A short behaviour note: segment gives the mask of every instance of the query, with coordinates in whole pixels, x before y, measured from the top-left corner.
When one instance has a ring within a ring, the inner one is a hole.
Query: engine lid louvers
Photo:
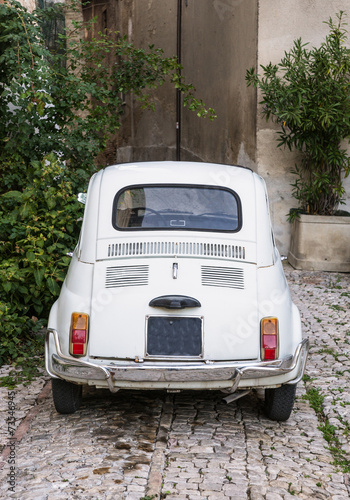
[[[235,268],[224,267],[208,266],[201,266],[201,275],[202,285],[206,286],[223,287],[233,288],[240,289],[244,289],[244,274],[243,269]]]
[[[115,266],[107,267],[106,272],[106,277],[105,284],[106,288],[126,287],[148,285],[149,269],[149,265],[136,265],[134,266]]]

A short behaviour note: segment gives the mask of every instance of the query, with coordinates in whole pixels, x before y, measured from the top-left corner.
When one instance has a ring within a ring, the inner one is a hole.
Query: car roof
[[[249,169],[244,167],[200,162],[189,162],[163,161],[155,162],[143,162],[127,163],[106,167],[103,172],[102,184],[105,186],[113,184],[117,180],[123,186],[138,184],[195,184],[228,187],[234,189],[239,184],[254,183],[253,177],[255,174]]]

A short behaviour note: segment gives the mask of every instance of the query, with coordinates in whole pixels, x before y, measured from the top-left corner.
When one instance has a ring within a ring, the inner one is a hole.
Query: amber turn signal
[[[278,332],[278,320],[275,316],[261,319],[261,358],[263,361],[270,360],[274,360],[278,358],[279,337]]]
[[[74,312],[71,317],[70,340],[70,354],[76,356],[85,356],[87,351],[88,331],[88,315],[84,313],[78,313]]]

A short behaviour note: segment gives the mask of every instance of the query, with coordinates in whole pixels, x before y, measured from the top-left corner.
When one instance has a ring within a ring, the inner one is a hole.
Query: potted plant
[[[350,173],[350,159],[344,141],[350,141],[350,49],[346,47],[347,34],[344,12],[340,10],[335,23],[331,18],[326,23],[329,27],[329,33],[319,47],[310,48],[300,38],[295,41],[290,51],[285,53],[280,63],[276,65],[270,63],[266,66],[261,66],[264,74],[258,75],[253,68],[248,70],[246,76],[247,84],[258,87],[262,96],[262,112],[268,121],[271,117],[280,126],[278,147],[286,146],[291,150],[300,152],[300,164],[296,166],[293,172],[296,176],[292,193],[299,203],[298,208],[290,210],[289,219],[293,225],[289,261],[295,268],[337,271],[350,271],[350,213],[338,210],[345,193],[343,181]]]

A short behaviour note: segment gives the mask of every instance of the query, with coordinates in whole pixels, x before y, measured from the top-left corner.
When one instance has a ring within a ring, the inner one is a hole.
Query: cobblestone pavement
[[[350,471],[350,393],[349,388],[350,356],[350,275],[296,271],[287,265],[285,269],[294,299],[301,311],[305,335],[309,336],[311,344],[305,382],[298,385],[296,405],[291,418],[285,423],[270,422],[262,413],[262,394],[254,393],[227,405],[219,392],[208,392],[168,394],[164,392],[120,392],[114,395],[106,391],[86,390],[81,410],[75,414],[65,416],[55,413],[45,375],[39,378],[27,387],[19,386],[12,393],[0,387],[0,404],[2,459],[0,498],[14,498],[22,500],[79,499],[130,499],[153,498],[207,500],[233,499],[237,500],[324,499],[342,500],[350,498],[349,476],[343,471],[346,460]],[[15,439],[10,440],[7,418],[13,407],[12,394],[17,428]],[[303,396],[307,393],[313,397],[313,409]],[[0,369],[0,376],[9,372],[9,366]],[[15,481],[14,492],[9,491],[11,478]],[[11,470],[11,458],[17,468]],[[330,444],[334,447],[333,456],[329,448]]]

